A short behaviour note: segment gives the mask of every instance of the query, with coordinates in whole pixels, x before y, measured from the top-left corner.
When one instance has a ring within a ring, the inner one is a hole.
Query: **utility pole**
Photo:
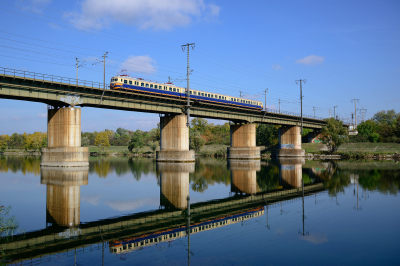
[[[95,65],[95,64],[103,62],[103,90],[99,105],[101,104],[103,96],[104,96],[105,88],[106,88],[105,77],[105,59],[107,56],[108,52],[105,52],[102,57],[103,57],[103,60],[101,61],[97,59],[97,62],[96,62],[91,65]]]
[[[354,121],[353,118],[354,120],[354,115],[355,114],[351,113],[351,116],[353,128],[354,130]]]
[[[336,108],[339,106],[337,105],[333,107],[334,109],[334,117],[336,120]]]
[[[239,90],[240,96],[241,99],[242,97],[242,93],[244,92],[240,91]]]
[[[306,81],[306,79],[302,80],[302,79],[294,81],[296,82],[296,84],[300,83],[300,92],[301,108],[301,132],[300,134],[304,133],[303,132],[303,122],[302,107],[302,98],[303,100],[302,91],[302,81],[305,85]]]
[[[360,108],[360,112],[362,117],[362,121],[364,122],[364,119],[367,109],[366,110],[363,106],[361,110]]]
[[[190,123],[190,75],[189,56],[189,45],[194,51],[195,43],[188,43],[186,44],[181,46],[183,53],[185,50],[185,46],[187,50],[187,127],[189,127]]]
[[[353,99],[350,101],[355,103],[355,111],[354,116],[355,114],[355,120],[354,129],[356,129],[357,125],[357,119],[356,114],[357,108],[356,107],[356,103],[359,102],[359,99]]]
[[[329,118],[331,118],[331,109],[329,109]]]
[[[267,87],[264,91],[265,99],[264,109],[266,112],[266,93],[268,92],[268,88]]]
[[[281,101],[282,102],[284,101],[279,99],[278,98],[279,104],[279,113],[281,113],[280,108]]]
[[[316,107],[313,106],[314,116],[314,120],[315,118],[315,113]]]
[[[76,85],[78,85],[78,68],[83,66],[85,62],[85,60],[80,64],[79,64],[80,62],[78,58],[76,58]]]

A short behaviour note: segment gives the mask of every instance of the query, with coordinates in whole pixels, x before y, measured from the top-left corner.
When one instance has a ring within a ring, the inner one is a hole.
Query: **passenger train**
[[[127,253],[143,248],[145,246],[149,246],[154,244],[168,241],[172,241],[179,238],[186,236],[186,226],[181,226],[179,227],[165,230],[152,233],[146,234],[136,237],[122,240],[118,240],[110,241],[109,243],[110,253],[120,254]],[[264,213],[264,207],[260,207],[255,209],[249,210],[245,212],[227,216],[217,219],[210,220],[194,224],[190,226],[190,234],[198,233],[199,232],[213,229],[246,220],[263,215]]]
[[[110,89],[116,90],[133,91],[158,95],[169,96],[186,99],[186,88],[175,86],[172,82],[162,83],[151,81],[147,81],[143,79],[130,77],[127,75],[119,75],[111,78]],[[262,102],[219,94],[196,90],[191,89],[190,92],[190,98],[199,101],[215,103],[253,109],[262,110],[263,106]]]

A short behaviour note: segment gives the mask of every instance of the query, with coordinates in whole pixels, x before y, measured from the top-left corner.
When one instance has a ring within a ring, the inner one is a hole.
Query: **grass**
[[[400,143],[346,143],[339,147],[337,153],[344,155],[353,156],[360,156],[377,155],[394,154],[395,152],[400,153]],[[306,153],[322,153],[324,149],[324,145],[319,143],[303,143],[301,148],[305,149]]]

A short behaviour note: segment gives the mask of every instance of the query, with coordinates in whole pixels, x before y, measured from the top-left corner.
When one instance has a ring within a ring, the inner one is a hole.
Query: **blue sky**
[[[307,79],[303,89],[303,113],[313,115],[315,106],[316,116],[328,117],[330,109],[337,105],[336,113],[343,118],[349,118],[355,109],[351,99],[360,99],[357,108],[367,108],[366,119],[381,110],[394,109],[400,113],[400,15],[400,1],[237,1],[179,0],[91,0],[69,1],[35,0],[1,0],[0,45],[0,67],[23,70],[76,78],[76,57],[86,62],[79,70],[79,79],[102,82],[103,76],[102,64],[95,64],[107,50],[106,81],[123,69],[127,69],[131,76],[166,82],[170,76],[176,85],[186,86],[186,53],[182,52],[181,45],[189,42],[197,44],[191,52],[191,87],[239,97],[239,90],[248,98],[264,101],[263,90],[268,87],[267,107],[278,109],[278,101],[282,99],[281,110],[300,113],[298,79]],[[47,108],[45,104],[0,99],[1,125],[0,134],[46,131],[46,118]],[[82,109],[82,131],[122,128],[148,130],[156,126],[160,118],[156,114],[87,108]],[[223,122],[208,120],[215,123]]]

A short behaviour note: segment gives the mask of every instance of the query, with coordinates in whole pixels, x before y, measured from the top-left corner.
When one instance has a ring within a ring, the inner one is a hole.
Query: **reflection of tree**
[[[337,171],[338,169],[337,164],[334,162],[329,162],[328,166],[319,174],[320,178],[324,181],[324,185],[328,190],[329,195],[334,196],[335,196],[340,192],[344,192],[344,188],[348,186],[351,180],[350,179],[350,174],[343,171]]]
[[[32,156],[0,156],[0,172],[6,172],[10,171],[14,173],[21,171],[25,176],[26,172],[35,174],[35,176],[40,174],[40,157]]]
[[[135,158],[130,158],[128,161],[129,166],[134,177],[138,182],[141,178],[143,174],[147,175],[147,174],[156,172],[156,166],[155,162],[151,159],[137,157]]]
[[[398,193],[400,184],[400,171],[396,170],[384,170],[376,169],[374,170],[366,170],[356,171],[359,177],[359,183],[362,188],[372,191],[373,190],[377,190],[383,193],[388,193],[396,195]]]
[[[1,205],[1,201],[0,204],[0,243],[8,242],[18,229],[19,225],[14,216],[10,216],[9,213],[11,209],[11,206],[6,207]]]
[[[203,192],[207,189],[209,185],[220,184],[230,185],[230,170],[226,166],[226,160],[220,159],[209,159],[197,158],[195,165],[195,172],[189,175],[192,190],[198,192]]]
[[[104,178],[108,175],[110,166],[110,161],[103,158],[100,159],[94,163],[94,170],[98,175],[99,177]]]
[[[268,166],[263,166],[259,172],[257,172],[257,181],[258,187],[262,190],[260,191],[265,191],[277,189],[279,188],[279,169],[278,165],[270,164],[266,165]]]

